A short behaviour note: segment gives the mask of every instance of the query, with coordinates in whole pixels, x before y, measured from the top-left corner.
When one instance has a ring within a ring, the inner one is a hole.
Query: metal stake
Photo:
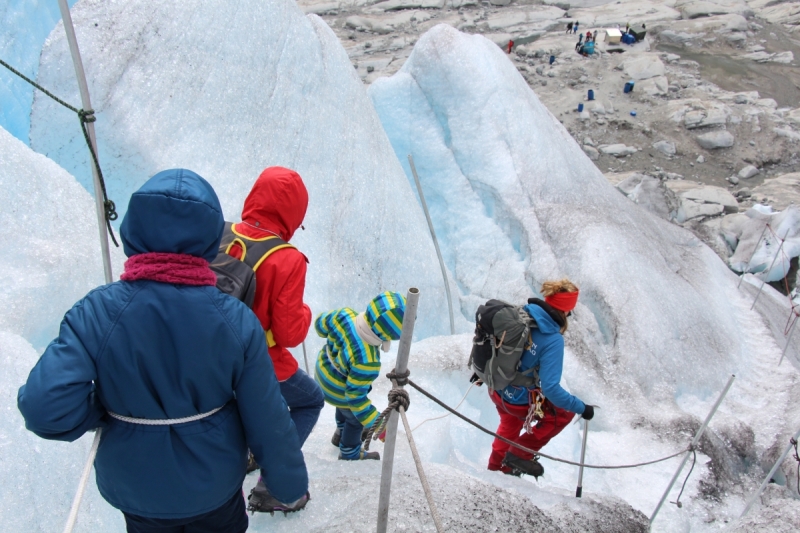
[[[786,448],[767,475],[759,488],[748,502],[740,517],[741,520],[749,511],[762,492],[784,460],[794,445],[791,442]],[[796,441],[800,436],[800,428],[794,435],[793,439]]]
[[[792,312],[795,316],[794,322],[793,322],[788,334],[785,346],[783,350],[781,358],[779,362],[779,367],[782,362],[788,349],[793,332],[797,323],[798,317],[793,308]]]
[[[761,235],[751,255],[746,264],[748,267],[758,248],[766,232],[769,227],[769,223],[766,223]],[[737,285],[737,289],[739,288],[742,282],[744,277],[747,272],[743,272],[738,284]]]
[[[81,96],[83,110],[92,110],[89,94],[88,87],[72,20],[66,0],[58,0],[60,10],[76,74]],[[98,225],[106,284],[113,282],[105,217],[105,212],[101,186],[96,166],[92,162],[90,165],[92,169],[96,210],[98,219]],[[99,158],[93,121],[85,124],[95,153]]]
[[[581,465],[579,468],[579,475],[577,487],[576,492],[576,497],[581,499],[582,493],[582,483],[584,468],[584,463],[586,447],[587,443],[588,431],[589,420],[584,420],[584,430],[582,446],[580,461]]]
[[[775,262],[780,254],[782,247],[788,234],[789,230],[787,229],[779,247],[772,262],[769,267],[765,272],[765,277],[771,270]],[[761,293],[766,282],[765,280],[762,280],[762,283],[752,305],[751,310],[753,309]]]
[[[384,455],[382,463],[382,472],[380,486],[378,513],[377,533],[385,533],[387,529],[394,456],[398,422],[398,415],[397,411],[392,411],[387,422],[386,439],[384,446]],[[419,296],[419,290],[415,288],[409,288],[406,298],[406,307],[403,321],[401,337],[399,341],[398,352],[395,371],[401,373],[406,372],[409,355]]]
[[[691,444],[690,449],[686,453],[683,460],[674,475],[651,517],[650,522],[651,526],[664,502],[686,463],[692,450],[698,443],[707,427],[733,383],[736,375],[731,375],[727,384],[706,418],[703,424],[698,430]]]
[[[409,153],[408,158],[410,166],[415,182],[426,218],[433,240],[443,277],[448,303],[450,326],[450,331],[451,335],[455,335],[454,318],[454,314],[451,294],[446,270],[443,259],[427,205],[421,186],[415,166],[413,156]]]
[[[305,365],[306,373],[310,375],[309,372],[309,368],[307,356],[306,345],[305,341],[302,342],[303,353]]]

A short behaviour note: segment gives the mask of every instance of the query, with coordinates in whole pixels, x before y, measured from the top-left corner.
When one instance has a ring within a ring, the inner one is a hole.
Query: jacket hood
[[[219,201],[211,185],[196,173],[185,169],[172,169],[160,172],[151,178],[137,191],[132,195],[120,231],[124,252],[128,257],[139,254],[153,252],[185,254],[203,258],[211,262],[217,255],[224,225],[224,221]]]
[[[560,326],[540,304],[532,303],[525,306],[524,308],[529,315],[536,320],[538,328],[543,334],[551,334],[560,332]],[[547,305],[543,301],[542,304]]]
[[[308,192],[299,174],[291,169],[280,167],[271,167],[264,170],[256,181],[243,206],[242,221],[257,227],[278,234],[284,241],[289,241],[297,229],[302,223],[306,213],[308,204]]]
[[[384,292],[373,299],[368,306],[365,315],[367,323],[371,329],[382,341],[397,340],[401,337],[402,325],[406,305],[405,297],[398,293],[394,292]]]

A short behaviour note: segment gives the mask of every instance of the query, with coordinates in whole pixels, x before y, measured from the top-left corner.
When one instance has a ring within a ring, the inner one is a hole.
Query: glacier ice
[[[615,465],[667,455],[686,444],[731,372],[738,373],[736,384],[715,418],[683,497],[685,508],[664,507],[653,531],[713,531],[740,511],[762,463],[800,420],[791,408],[800,398],[795,370],[776,366],[779,349],[746,298],[736,291],[736,278],[712,252],[689,233],[656,219],[614,191],[493,43],[440,25],[420,39],[411,58],[395,77],[374,83],[367,96],[338,41],[317,16],[303,16],[293,2],[240,2],[234,11],[225,2],[82,0],[73,10],[98,118],[101,158],[119,207],[148,175],[167,166],[189,166],[211,180],[230,219],[235,217],[251,182],[265,165],[280,164],[296,167],[308,182],[312,206],[296,244],[311,257],[307,295],[314,311],[366,301],[379,288],[419,285],[422,296],[417,330],[424,339],[412,346],[411,378],[453,406],[466,396],[460,411],[491,428],[499,419],[484,390],[468,386],[470,335],[430,337],[447,329],[441,277],[425,225],[407,176],[406,154],[413,153],[464,317],[470,317],[478,300],[496,296],[517,300],[533,294],[544,279],[568,274],[582,287],[583,297],[566,337],[564,387],[601,407],[590,431],[587,461]],[[70,177],[89,187],[87,152],[73,115],[37,96],[32,116],[31,145],[60,164],[62,169],[0,132],[4,217],[12,200],[26,206],[27,225],[15,220],[1,229],[3,280],[37,284],[6,297],[0,306],[1,413],[0,440],[6,460],[0,470],[3,516],[17,515],[0,531],[53,530],[62,525],[92,436],[72,445],[45,442],[24,431],[15,409],[15,391],[66,307],[103,279],[99,259],[79,259],[97,244],[91,199]],[[634,470],[586,471],[582,501],[574,499],[576,468],[548,461],[546,476],[536,484],[485,471],[491,439],[452,416],[418,425],[444,412],[413,391],[409,419],[446,524],[500,529],[533,516],[535,527],[587,531],[640,530],[680,460]],[[256,515],[251,522],[251,531],[324,530],[339,526],[369,532],[374,524],[379,468],[375,465],[342,465],[328,439],[335,425],[328,406],[306,445],[313,500],[306,511],[285,518]],[[400,442],[390,531],[432,531],[406,444]],[[70,100],[78,98],[64,37],[56,30],[44,48],[38,77]],[[123,531],[121,515],[102,501],[91,483],[79,516],[77,531]],[[548,445],[547,453],[576,461],[580,452],[580,426],[574,423]],[[36,209],[36,200],[64,207],[67,234],[50,231],[53,209]],[[57,261],[38,256],[14,239],[32,232]],[[381,379],[371,396],[381,408],[389,385]],[[32,299],[21,312],[5,303],[26,294]],[[486,499],[510,504],[497,513],[488,513]],[[23,252],[29,271],[14,266],[15,254]],[[322,341],[309,337],[310,355]],[[383,360],[387,371],[394,362],[391,354]],[[772,515],[763,509],[754,524]]]
[[[420,304],[428,317],[417,333],[424,335],[445,333],[449,322],[442,278],[424,219],[360,81],[335,35],[318,16],[305,16],[293,1],[243,1],[235,10],[225,1],[131,2],[127,0],[83,0],[73,10],[73,20],[80,33],[80,44],[97,118],[96,126],[100,158],[110,195],[123,215],[129,195],[150,176],[165,168],[184,167],[199,173],[215,187],[228,220],[238,220],[245,196],[263,168],[279,164],[297,170],[311,192],[304,231],[297,231],[293,241],[310,259],[306,297],[314,313],[341,306],[362,307],[381,290],[402,290],[416,285],[427,294]],[[58,162],[91,191],[89,157],[77,120],[49,98],[35,98],[31,122],[31,147]],[[38,81],[47,86],[58,87],[63,99],[79,99],[65,36],[57,28],[43,49]]]

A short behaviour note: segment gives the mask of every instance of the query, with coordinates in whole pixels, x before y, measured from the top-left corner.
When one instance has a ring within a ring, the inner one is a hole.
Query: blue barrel
[[[555,60],[555,56],[553,55],[551,55],[549,59],[549,64],[553,64]]]
[[[594,99],[594,91],[590,89],[589,91],[588,89],[588,99],[589,101],[593,101]]]
[[[584,105],[585,104],[581,103],[579,104],[578,105],[578,112],[582,112],[584,109]]]
[[[637,112],[635,110],[631,110],[633,111],[630,111],[630,115],[634,117],[638,116],[637,115]]]
[[[624,88],[624,93],[631,93],[634,87],[634,83],[629,81],[630,82],[626,82]]]

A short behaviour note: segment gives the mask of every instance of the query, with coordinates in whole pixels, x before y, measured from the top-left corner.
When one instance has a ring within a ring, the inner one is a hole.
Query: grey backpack
[[[525,311],[523,307],[492,299],[479,306],[476,312],[476,324],[469,364],[471,368],[490,389],[499,391],[510,385],[525,387],[539,386],[538,366],[519,373],[518,366],[522,355],[525,349],[530,347],[530,329],[537,326],[535,320]]]

